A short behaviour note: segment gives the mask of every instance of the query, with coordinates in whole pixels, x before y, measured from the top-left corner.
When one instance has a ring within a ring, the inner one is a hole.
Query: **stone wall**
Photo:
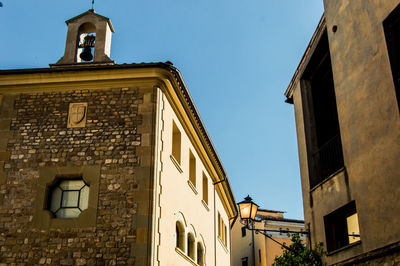
[[[377,265],[390,266],[394,265],[396,266],[400,265],[400,253],[398,250],[397,253],[394,253],[387,256],[370,259],[371,260],[361,262],[356,265],[374,266]],[[350,265],[352,264],[347,264]]]
[[[338,263],[332,265],[337,266],[358,265],[367,266],[381,265],[385,266],[400,265],[400,242],[398,242],[372,251],[366,252],[360,255]]]
[[[139,224],[135,220],[139,207],[136,195],[140,194],[141,182],[137,177],[138,173],[150,173],[148,164],[144,172],[141,160],[149,161],[148,148],[143,151],[142,138],[144,132],[148,139],[152,129],[148,124],[152,124],[152,90],[147,91],[146,97],[144,90],[136,88],[117,88],[104,90],[81,90],[58,92],[25,93],[17,95],[4,95],[3,103],[7,100],[13,104],[2,104],[0,119],[0,144],[5,142],[4,149],[0,153],[4,166],[0,171],[0,264],[14,265],[21,264],[36,265],[40,264],[65,265],[114,265],[135,264],[136,254],[134,248],[138,241],[146,243],[146,230],[138,229]],[[39,169],[46,167],[81,167],[84,166],[97,166],[101,167],[97,208],[96,227],[76,228],[69,227],[40,229],[33,223],[35,219],[35,207],[38,190]],[[68,108],[71,102],[88,102],[88,108],[86,126],[81,128],[67,128]],[[141,197],[148,198],[148,186]],[[145,116],[140,111],[144,110]]]

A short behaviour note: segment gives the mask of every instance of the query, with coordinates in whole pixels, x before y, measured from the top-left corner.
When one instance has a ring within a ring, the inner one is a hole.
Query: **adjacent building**
[[[397,263],[400,258],[400,120],[399,112],[400,102],[400,52],[400,0],[347,1],[337,0],[324,0],[325,12],[285,93],[288,103],[293,103],[296,121],[305,220],[306,226],[310,228],[312,244],[322,242],[327,250],[325,261],[330,265],[349,265],[358,264],[379,265]]]
[[[0,264],[36,265],[42,264],[63,265],[230,265],[230,226],[237,215],[237,208],[226,173],[209,137],[186,86],[178,70],[169,63],[116,64],[110,57],[111,36],[114,30],[110,20],[90,10],[67,21],[68,29],[65,54],[59,61],[48,68],[9,70],[0,70]]]
[[[246,229],[246,226],[239,222],[239,221],[235,223],[232,229],[232,266],[269,266],[274,263],[275,259],[283,254],[282,246],[279,243],[289,246],[291,244],[290,235],[279,231],[283,230],[300,231],[305,231],[304,221],[284,218],[284,212],[264,209],[258,209],[256,216],[256,221],[252,227],[263,230],[272,230],[266,233],[272,238],[268,238],[262,234],[258,234],[253,231]],[[304,234],[299,236],[305,240]]]

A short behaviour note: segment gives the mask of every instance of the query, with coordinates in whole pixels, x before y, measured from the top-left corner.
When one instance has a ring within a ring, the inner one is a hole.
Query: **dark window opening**
[[[190,258],[194,260],[195,258],[195,241],[194,236],[190,233],[188,234],[187,243],[187,254]]]
[[[302,78],[307,87],[307,100],[309,104],[310,123],[309,127],[310,133],[310,144],[308,148],[310,163],[310,187],[314,187],[331,175],[344,166],[338,116],[332,69],[327,34],[325,30],[306,68]]]
[[[206,263],[203,262],[205,261],[204,258],[204,250],[203,246],[199,243],[197,245],[197,264],[201,266],[202,266]]]
[[[182,251],[184,251],[185,233],[184,228],[181,222],[176,222],[176,248],[178,248]]]
[[[178,164],[181,164],[181,135],[180,131],[174,121],[173,123],[172,142],[172,155]],[[195,185],[194,183],[193,185]]]
[[[245,237],[246,235],[246,227],[242,227],[241,230],[242,237]]]
[[[360,241],[361,240],[360,236],[358,220],[358,215],[356,210],[356,206],[354,201],[353,201],[342,207],[328,215],[324,217],[327,249],[328,252],[333,251],[346,246]]]
[[[383,24],[387,45],[390,62],[392,73],[395,89],[397,100],[398,108],[400,112],[400,5],[398,5],[392,12],[384,21]]]
[[[248,257],[245,257],[241,259],[242,263],[242,266],[248,266]]]

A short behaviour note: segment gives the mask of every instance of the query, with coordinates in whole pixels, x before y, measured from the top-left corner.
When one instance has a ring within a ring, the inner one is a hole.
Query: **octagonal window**
[[[61,179],[54,185],[49,189],[49,200],[48,209],[53,213],[56,218],[75,218],[79,216],[82,211],[88,208],[89,193],[90,187],[81,179],[67,180],[69,179]]]

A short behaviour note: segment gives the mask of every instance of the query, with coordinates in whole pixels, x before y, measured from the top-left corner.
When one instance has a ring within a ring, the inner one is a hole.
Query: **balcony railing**
[[[314,166],[315,171],[311,175],[310,184],[311,188],[312,188],[320,183],[338,170],[342,168],[344,165],[342,147],[341,141],[340,134],[338,134],[332,138],[320,147],[318,151],[313,154],[313,158]]]

